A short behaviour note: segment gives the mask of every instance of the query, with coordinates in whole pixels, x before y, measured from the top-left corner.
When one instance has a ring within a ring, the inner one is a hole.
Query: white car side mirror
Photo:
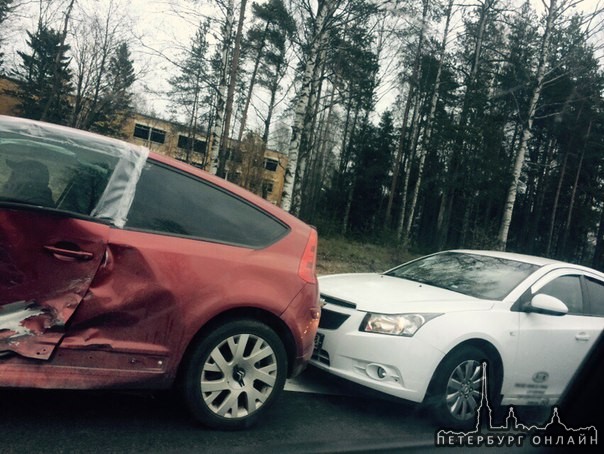
[[[564,315],[568,313],[568,307],[560,300],[550,295],[544,294],[536,294],[532,299],[527,308],[529,312],[537,312],[552,315],[560,316]]]

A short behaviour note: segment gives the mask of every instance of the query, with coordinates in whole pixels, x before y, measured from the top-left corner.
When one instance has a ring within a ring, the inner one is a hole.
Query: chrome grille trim
[[[336,298],[323,294],[320,295],[321,302],[326,303],[332,304],[353,309],[356,309],[356,304],[343,300]]]

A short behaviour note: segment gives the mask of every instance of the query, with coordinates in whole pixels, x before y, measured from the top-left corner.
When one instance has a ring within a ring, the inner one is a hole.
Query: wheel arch
[[[501,386],[503,382],[503,375],[504,371],[502,358],[497,348],[492,343],[487,340],[478,338],[471,338],[473,339],[468,339],[458,344],[447,352],[443,357],[436,368],[429,385],[427,395],[431,395],[433,392],[434,383],[436,375],[444,361],[451,355],[468,347],[474,347],[484,352],[487,360],[487,372],[490,379],[494,379],[496,383],[495,389],[501,390]]]
[[[263,323],[272,329],[282,341],[287,355],[287,376],[291,374],[296,352],[295,341],[291,332],[286,323],[273,313],[263,309],[252,307],[237,307],[217,314],[202,325],[192,337],[188,343],[180,360],[177,371],[176,380],[177,383],[181,382],[184,369],[196,344],[205,336],[218,327],[232,321],[241,320],[251,320]]]

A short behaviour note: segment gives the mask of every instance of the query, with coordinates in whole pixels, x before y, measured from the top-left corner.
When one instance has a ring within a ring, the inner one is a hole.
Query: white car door
[[[518,337],[518,348],[515,361],[505,372],[507,377],[503,404],[522,404],[529,405],[554,404],[564,390],[604,327],[604,318],[585,314],[588,309],[587,297],[583,275],[575,270],[554,270],[531,287],[532,295],[545,294],[553,296],[565,303],[569,310],[567,315],[552,315],[530,311],[519,312]]]

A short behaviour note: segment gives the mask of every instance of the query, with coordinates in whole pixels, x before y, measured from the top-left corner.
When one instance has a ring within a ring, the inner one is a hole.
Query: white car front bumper
[[[314,366],[354,382],[391,395],[416,402],[422,402],[433,374],[445,354],[439,350],[416,337],[408,337],[362,332],[359,328],[366,313],[349,308],[328,304],[323,308],[324,326],[319,329],[311,362]],[[325,325],[331,327],[336,329],[326,329]]]

